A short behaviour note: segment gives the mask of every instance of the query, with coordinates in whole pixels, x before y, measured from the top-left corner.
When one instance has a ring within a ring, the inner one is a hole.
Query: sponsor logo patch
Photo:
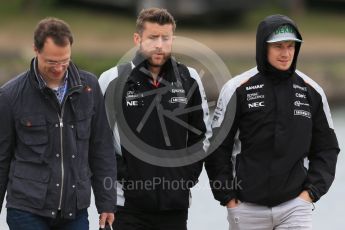
[[[250,108],[264,107],[265,105],[264,106],[264,101],[259,101],[261,102],[257,102],[249,103],[248,106]]]
[[[126,105],[131,107],[135,107],[139,106],[139,102],[134,100],[128,100],[130,101],[126,101]]]
[[[295,89],[299,89],[299,90],[307,92],[305,91],[307,91],[307,87],[303,87],[296,84],[293,84],[293,88]]]
[[[247,86],[246,89],[248,91],[256,89],[260,89],[263,88],[264,84],[258,84],[260,85]]]
[[[247,94],[247,101],[249,101],[259,99],[264,99],[265,96],[264,95],[260,95],[257,91],[256,93]]]
[[[306,99],[306,95],[302,93],[297,93],[294,95],[298,98],[301,98]]]
[[[307,103],[303,103],[300,101],[296,101],[295,100],[294,105],[298,107],[305,106],[309,107],[310,105]]]
[[[187,104],[187,98],[185,97],[173,97],[168,101],[171,103],[182,103]]]
[[[297,116],[303,116],[309,118],[311,118],[311,113],[307,111],[303,110],[294,110],[294,115]]]
[[[126,100],[131,100],[142,97],[144,96],[142,94],[138,94],[134,92],[136,91],[127,91]]]
[[[185,93],[185,90],[183,89],[171,89],[171,92],[174,93]]]

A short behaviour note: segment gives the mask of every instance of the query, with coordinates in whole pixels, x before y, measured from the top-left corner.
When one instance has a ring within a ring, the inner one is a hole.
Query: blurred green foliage
[[[59,0],[0,0],[1,4],[0,11],[0,37],[2,44],[0,52],[0,85],[12,77],[28,68],[33,53],[31,48],[33,31],[36,23],[44,17],[51,16],[62,18],[70,24],[75,37],[75,42],[72,57],[74,62],[81,68],[94,73],[98,76],[104,71],[114,66],[127,49],[132,48],[132,35],[135,29],[135,16],[119,9],[106,8],[96,9],[92,7],[83,7],[83,5],[65,5],[68,0],[63,3]],[[345,30],[343,24],[345,17],[344,11],[327,11],[319,8],[310,10],[309,8],[298,10],[280,6],[283,0],[268,0],[267,3],[256,9],[247,13],[240,21],[231,22],[231,15],[218,25],[204,25],[186,23],[178,21],[177,35],[187,36],[200,41],[212,41],[212,36],[217,37],[216,44],[221,36],[226,39],[236,34],[242,34],[251,38],[255,45],[255,34],[258,23],[267,15],[280,13],[292,17],[297,23],[303,35],[307,35],[308,38],[312,37],[329,36],[337,38],[339,44],[339,50],[344,50],[344,43],[339,43],[339,41],[345,40]],[[309,52],[309,56],[301,56],[298,68],[312,76],[327,82],[334,84],[329,91],[344,91],[345,79],[345,51],[334,55],[330,54],[315,56]],[[216,50],[224,61],[230,69],[233,76],[255,66],[255,56],[247,50],[239,56],[232,55],[230,47],[225,49]],[[316,45],[321,47],[326,43],[334,42],[330,40]],[[301,53],[305,55],[305,45]],[[113,42],[117,46],[110,46]]]

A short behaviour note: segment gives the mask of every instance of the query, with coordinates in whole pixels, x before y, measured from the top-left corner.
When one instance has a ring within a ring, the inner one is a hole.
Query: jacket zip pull
[[[59,124],[60,128],[63,128],[64,127],[63,123],[62,118],[58,118],[60,119],[59,123],[61,124]]]

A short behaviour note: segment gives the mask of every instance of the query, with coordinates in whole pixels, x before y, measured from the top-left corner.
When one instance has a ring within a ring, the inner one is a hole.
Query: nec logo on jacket
[[[264,107],[265,106],[264,101],[262,101],[258,102],[248,103],[248,108],[253,108]]]
[[[126,101],[126,105],[129,106],[139,106],[139,102],[137,101],[132,100],[130,101]]]
[[[144,96],[141,94],[139,94],[134,91],[127,91],[126,98],[125,97],[126,101],[126,106],[129,107],[140,107],[144,106],[144,103],[142,99],[140,99]],[[141,100],[138,100],[139,99]]]

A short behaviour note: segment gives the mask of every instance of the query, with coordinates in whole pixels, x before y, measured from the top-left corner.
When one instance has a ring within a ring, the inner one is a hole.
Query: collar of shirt
[[[60,104],[61,104],[66,93],[67,89],[68,81],[67,82],[68,76],[68,71],[66,71],[66,72],[63,83],[59,86],[56,88],[52,89],[52,90],[56,96]],[[47,85],[40,73],[37,70],[37,57],[35,60],[34,69],[35,67],[36,78],[39,84],[39,87],[42,88],[47,87]]]
[[[61,104],[66,93],[67,89],[67,79],[68,75],[66,73],[66,76],[64,80],[63,84],[58,87],[54,89],[52,89],[56,96],[60,104]]]

